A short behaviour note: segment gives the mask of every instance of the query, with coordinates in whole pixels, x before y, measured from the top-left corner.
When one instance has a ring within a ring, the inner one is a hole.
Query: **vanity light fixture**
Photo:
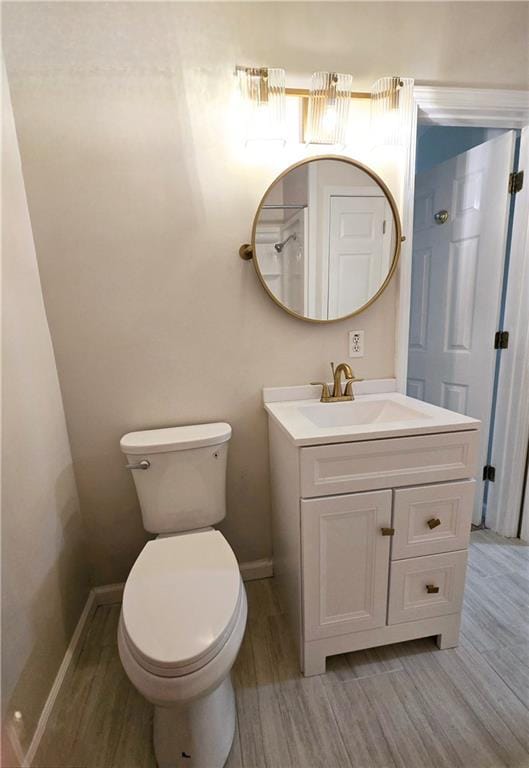
[[[414,80],[410,78],[403,78],[398,76],[380,78],[373,85],[371,91],[371,130],[374,146],[387,145],[403,145],[407,143],[412,118],[413,102],[413,90]]]
[[[254,141],[273,141],[285,143],[286,139],[286,108],[285,69],[273,68],[236,67],[236,74],[238,78],[240,94],[242,98],[243,105],[246,139],[246,143]]]
[[[307,118],[304,128],[304,141],[308,144],[319,144],[342,145],[346,144],[346,134],[352,90],[353,75],[330,72],[317,72],[312,75],[309,97]]]

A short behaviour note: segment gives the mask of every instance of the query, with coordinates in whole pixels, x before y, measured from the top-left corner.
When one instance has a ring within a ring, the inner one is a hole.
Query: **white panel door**
[[[382,528],[391,526],[391,491],[386,490],[301,501],[302,563],[304,591],[303,609],[305,641],[385,626],[390,544],[391,536],[383,535]]]
[[[350,314],[352,310],[365,304],[381,285],[388,271],[390,251],[391,216],[385,197],[339,196],[332,195],[330,199],[329,256],[329,281],[328,314],[329,318]]]
[[[515,132],[508,132],[416,176],[408,379],[407,394],[482,420],[480,451],[480,467],[486,464],[495,367],[494,336],[498,326],[509,212],[508,178],[513,166]],[[477,488],[473,518],[475,524],[481,521],[483,486],[481,481]],[[434,215],[445,210],[448,215],[446,223],[437,223]]]

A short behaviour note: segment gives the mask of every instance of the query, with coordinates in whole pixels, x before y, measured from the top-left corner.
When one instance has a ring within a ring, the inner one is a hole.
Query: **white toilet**
[[[159,768],[220,768],[224,765],[233,741],[236,714],[234,694],[230,672],[242,642],[247,616],[246,594],[235,556],[222,534],[210,527],[225,517],[226,466],[231,427],[226,422],[128,433],[119,442],[133,472],[145,529],[159,536],[148,542],[137,559],[126,582],[118,633],[119,654],[124,668],[133,685],[154,705],[154,746]]]

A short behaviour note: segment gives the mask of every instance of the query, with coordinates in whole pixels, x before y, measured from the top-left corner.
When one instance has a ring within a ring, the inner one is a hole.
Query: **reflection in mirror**
[[[371,301],[384,285],[396,265],[398,228],[394,204],[386,189],[375,175],[348,159],[315,158],[297,165],[278,178],[268,191],[259,208],[254,225],[253,253],[258,273],[273,298],[291,312],[307,319],[325,321],[338,319],[355,313]]]

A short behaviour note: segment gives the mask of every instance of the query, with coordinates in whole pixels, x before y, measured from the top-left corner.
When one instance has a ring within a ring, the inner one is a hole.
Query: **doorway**
[[[484,524],[488,485],[493,477],[489,469],[494,429],[495,397],[500,359],[502,339],[498,336],[508,275],[509,233],[512,225],[513,205],[508,186],[509,176],[515,165],[517,132],[504,129],[418,125],[417,141],[407,388],[408,395],[481,419],[480,466],[473,519],[475,525]]]

